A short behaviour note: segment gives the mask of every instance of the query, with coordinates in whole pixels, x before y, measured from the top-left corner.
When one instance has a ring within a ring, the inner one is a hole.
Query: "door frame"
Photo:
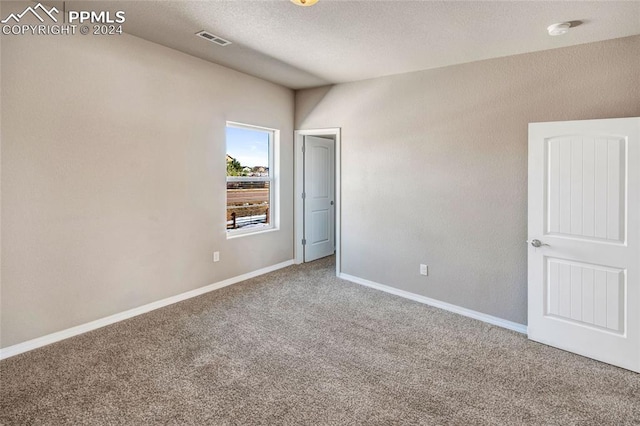
[[[302,243],[304,227],[304,221],[303,198],[302,198],[304,179],[304,158],[302,150],[305,136],[331,136],[335,139],[334,155],[335,165],[334,169],[335,177],[335,235],[336,257],[336,275],[340,275],[341,269],[341,161],[341,128],[326,128],[322,129],[294,130],[294,149],[295,153],[294,158],[294,263],[301,264],[304,260],[304,248]]]

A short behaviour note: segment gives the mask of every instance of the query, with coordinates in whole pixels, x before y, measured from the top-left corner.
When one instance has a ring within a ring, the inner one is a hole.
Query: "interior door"
[[[528,334],[530,339],[635,371],[640,371],[640,118],[541,123],[529,124],[528,291]]]
[[[306,262],[318,259],[333,254],[335,250],[335,205],[334,201],[335,188],[334,157],[334,140],[313,136],[305,136],[304,146],[304,261]]]

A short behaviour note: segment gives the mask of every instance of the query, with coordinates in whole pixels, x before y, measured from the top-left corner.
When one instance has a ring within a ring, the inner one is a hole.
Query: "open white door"
[[[640,117],[584,121],[535,123],[529,125],[528,290],[528,334],[530,339],[635,371],[640,373]]]
[[[309,262],[333,254],[335,250],[335,203],[334,140],[313,136],[304,136],[304,143],[304,261]]]

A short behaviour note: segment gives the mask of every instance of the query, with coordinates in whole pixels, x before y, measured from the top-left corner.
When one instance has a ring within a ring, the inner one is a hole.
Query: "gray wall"
[[[467,64],[296,92],[296,129],[342,127],[342,271],[346,273],[520,323],[526,323],[527,155],[527,124],[532,122],[640,116],[640,36]],[[424,278],[418,274],[419,263],[428,263],[430,275]]]
[[[1,37],[1,219],[0,347],[5,347],[135,307],[292,258],[293,141],[294,94],[289,90],[128,35],[113,37]],[[343,127],[343,272],[522,323],[526,320],[526,151],[527,122],[640,115],[640,36],[612,41],[297,92],[296,128]],[[230,240],[225,239],[224,129],[225,119],[281,129],[281,231]],[[431,266],[427,279],[417,274],[421,261]],[[212,251],[221,251],[221,263],[212,263]]]
[[[2,219],[1,347],[5,347],[294,258],[292,201],[294,96],[293,91],[128,35],[102,36],[2,36],[1,64],[2,116]],[[226,119],[281,129],[281,231],[227,240],[225,233],[225,124]],[[221,262],[212,263],[213,250],[221,251]]]

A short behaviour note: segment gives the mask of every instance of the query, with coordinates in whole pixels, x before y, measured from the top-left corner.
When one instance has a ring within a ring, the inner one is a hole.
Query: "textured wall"
[[[131,36],[77,36],[2,36],[1,64],[2,82],[2,253],[1,346],[5,347],[293,258],[292,203],[294,95],[292,91]],[[281,129],[281,231],[227,240],[225,233],[225,124],[226,119]],[[213,250],[221,251],[221,262],[212,263]]]
[[[527,127],[529,122],[640,116],[640,36],[473,63],[296,92],[296,129],[342,127],[342,270],[346,273],[520,323],[526,323],[527,155]],[[429,278],[417,274],[420,262],[430,265]]]

